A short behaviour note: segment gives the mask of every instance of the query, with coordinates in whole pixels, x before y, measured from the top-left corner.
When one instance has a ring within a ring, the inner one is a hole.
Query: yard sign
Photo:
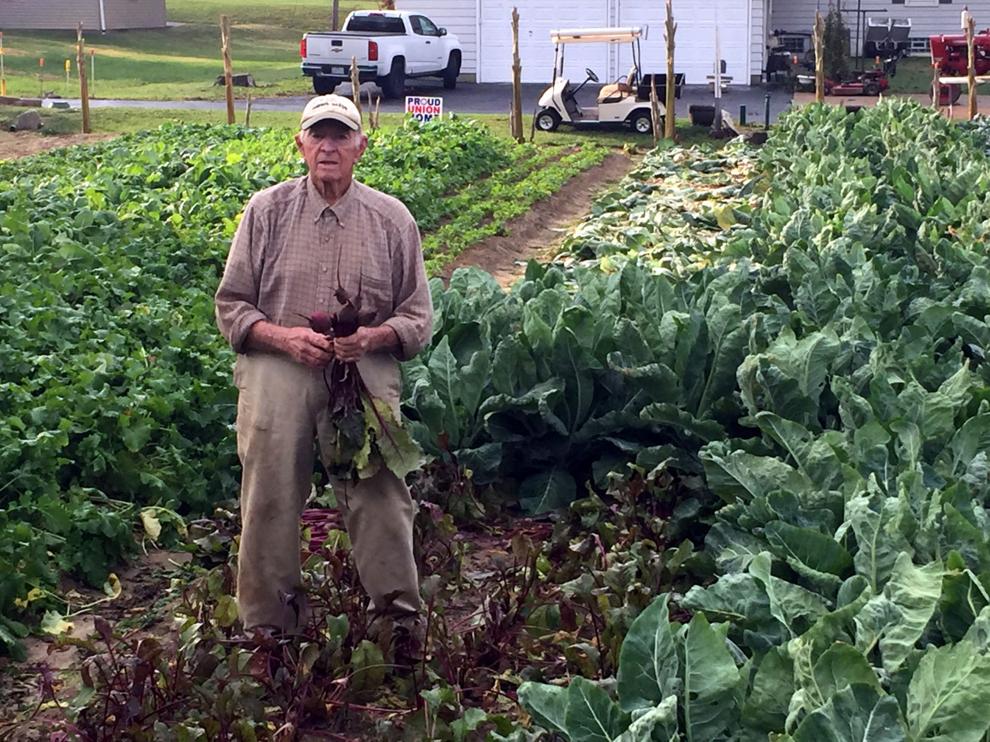
[[[443,97],[421,96],[407,96],[405,99],[405,110],[406,114],[410,114],[419,121],[423,122],[431,120],[435,118],[442,118],[443,106]]]

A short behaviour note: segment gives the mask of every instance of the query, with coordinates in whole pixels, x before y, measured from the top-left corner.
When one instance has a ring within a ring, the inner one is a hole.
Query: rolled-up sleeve
[[[429,342],[432,336],[433,314],[432,300],[426,275],[418,227],[411,217],[398,231],[398,244],[393,252],[393,293],[395,309],[393,315],[382,323],[395,331],[400,341],[400,348],[395,356],[401,361],[409,360],[418,354]]]
[[[266,320],[267,316],[258,309],[259,299],[259,287],[260,257],[263,253],[263,242],[266,232],[261,215],[253,198],[248,204],[234,236],[223,276],[215,296],[216,319],[220,331],[236,353],[243,352],[245,342],[251,327],[259,321]]]

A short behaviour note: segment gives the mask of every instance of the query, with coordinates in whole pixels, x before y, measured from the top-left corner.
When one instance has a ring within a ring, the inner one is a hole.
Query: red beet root
[[[311,329],[316,332],[326,335],[332,334],[334,320],[333,316],[324,312],[315,312],[307,318],[309,322]]]

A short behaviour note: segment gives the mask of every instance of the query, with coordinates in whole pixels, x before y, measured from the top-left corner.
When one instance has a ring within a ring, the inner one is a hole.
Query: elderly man
[[[397,415],[400,391],[399,361],[411,358],[427,344],[432,330],[432,308],[416,222],[401,202],[353,179],[353,170],[368,145],[359,113],[351,101],[333,94],[312,99],[305,108],[295,142],[308,168],[308,175],[266,189],[251,197],[236,233],[216,298],[218,327],[238,355],[233,375],[239,392],[236,428],[238,452],[243,467],[241,498],[242,530],[238,560],[237,599],[243,626],[293,631],[306,619],[306,602],[300,584],[299,517],[311,488],[316,440],[324,450],[334,434],[327,416],[329,395],[322,372],[333,357],[356,363],[370,393],[390,404]],[[415,633],[421,606],[412,545],[414,506],[405,484],[385,467],[375,476],[359,483],[333,482],[352,545],[359,576],[376,613],[390,615],[398,626]],[[340,308],[334,293],[339,286],[361,301],[362,314],[372,318],[352,336],[331,339],[308,328],[304,318],[317,311],[333,312]]]

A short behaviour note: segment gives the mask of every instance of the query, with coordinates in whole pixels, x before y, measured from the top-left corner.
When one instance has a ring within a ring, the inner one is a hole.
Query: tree
[[[825,19],[824,40],[824,59],[826,76],[833,80],[840,80],[847,74],[849,67],[849,32],[839,9],[830,3],[828,13]]]

